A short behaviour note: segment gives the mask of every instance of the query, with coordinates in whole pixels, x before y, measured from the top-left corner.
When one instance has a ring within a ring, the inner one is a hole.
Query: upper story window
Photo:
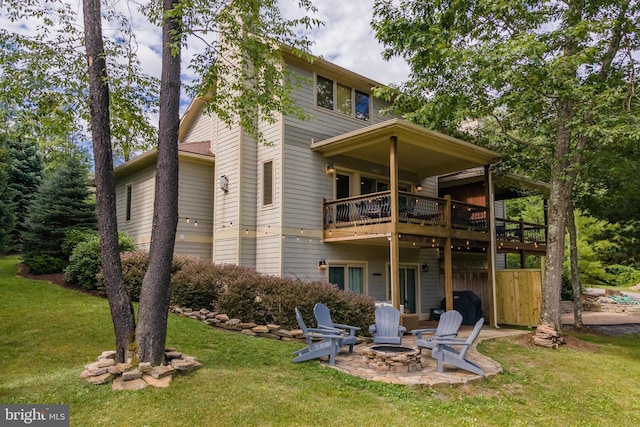
[[[316,105],[323,108],[342,113],[342,114],[365,121],[369,121],[370,117],[370,99],[369,94],[359,91],[330,79],[317,75],[316,78]]]
[[[262,206],[268,206],[273,204],[273,180],[273,161],[267,161],[263,163],[263,177],[262,200]]]
[[[132,218],[132,184],[130,184],[126,186],[126,190],[125,211],[125,220],[129,222]]]

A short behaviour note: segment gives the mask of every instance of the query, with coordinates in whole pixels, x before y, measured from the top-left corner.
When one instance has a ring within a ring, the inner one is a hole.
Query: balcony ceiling
[[[311,143],[311,149],[327,158],[338,156],[345,156],[389,166],[390,160],[390,138],[396,136],[398,143],[397,159],[399,169],[415,172],[421,179],[426,177],[440,175],[494,163],[499,160],[500,154],[468,142],[445,135],[408,122],[400,119],[393,119],[321,141],[315,141]]]

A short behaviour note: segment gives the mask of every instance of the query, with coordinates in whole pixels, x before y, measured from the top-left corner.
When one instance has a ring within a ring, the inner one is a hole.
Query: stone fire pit
[[[368,348],[363,351],[363,361],[368,368],[374,369],[380,371],[389,371],[401,373],[414,372],[421,371],[422,369],[420,352],[416,349],[404,346],[388,345],[375,345]]]

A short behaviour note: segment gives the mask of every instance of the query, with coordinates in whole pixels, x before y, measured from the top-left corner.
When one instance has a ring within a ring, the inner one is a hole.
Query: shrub
[[[224,289],[225,277],[225,269],[217,266],[208,262],[194,261],[183,265],[172,277],[171,281],[172,289],[172,303],[182,307],[189,307],[194,309],[209,308],[216,302],[219,295]]]
[[[24,261],[25,265],[27,266],[30,273],[38,275],[62,272],[66,264],[66,262],[57,257],[52,256],[45,254],[40,255],[33,255],[25,256]]]
[[[203,308],[212,309],[243,321],[261,324],[275,323],[284,328],[298,328],[294,308],[299,307],[309,325],[315,326],[313,315],[313,307],[318,302],[323,302],[328,306],[336,323],[343,323],[361,327],[360,334],[367,334],[369,325],[374,322],[375,303],[372,297],[339,290],[336,286],[325,282],[305,282],[296,279],[282,278],[257,273],[254,269],[228,264],[214,264],[194,260],[187,257],[176,256],[173,260],[172,269],[172,304],[197,310]],[[132,300],[139,301],[140,289],[148,264],[148,253],[144,251],[122,253],[123,278],[128,292]],[[98,274],[100,286],[104,290],[103,278]]]
[[[140,291],[142,284],[148,265],[148,257],[149,255],[147,251],[132,251],[130,252],[123,252],[121,256],[123,280],[128,294],[132,301],[139,301]],[[179,256],[174,256],[172,264],[172,275],[187,265],[195,261],[189,257]],[[97,276],[97,289],[103,292],[105,291],[104,282],[104,278],[101,272]]]
[[[70,257],[77,245],[98,236],[97,230],[87,229],[73,229],[66,233],[64,240],[61,247],[62,251],[66,256]]]
[[[92,290],[98,288],[98,282],[97,275],[100,271],[101,267],[101,255],[100,240],[97,233],[89,231],[84,233],[85,239],[76,245],[71,255],[69,264],[65,270],[65,277],[69,282],[78,284],[87,289]],[[133,250],[135,246],[132,238],[123,232],[119,232],[118,237],[119,250],[122,252]],[[78,234],[74,232],[71,239],[78,239]]]
[[[244,321],[262,324],[267,323],[275,323],[287,328],[298,328],[294,308],[298,307],[309,324],[314,326],[313,307],[317,302],[324,302],[331,311],[333,319],[336,323],[344,323],[362,327],[361,334],[368,332],[368,326],[373,323],[375,306],[373,298],[347,291],[341,291],[334,285],[323,282],[304,282],[296,279],[280,278],[273,276],[262,275],[255,273],[247,274],[227,283],[227,291],[220,296],[216,307],[218,311],[226,313],[230,316],[239,318]]]
[[[640,281],[640,271],[630,266],[623,265],[619,264],[616,264],[605,267],[606,272],[609,276],[609,284],[615,286],[622,286],[620,287],[636,285]]]

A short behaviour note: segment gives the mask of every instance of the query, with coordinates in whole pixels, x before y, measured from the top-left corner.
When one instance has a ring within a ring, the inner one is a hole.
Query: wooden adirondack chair
[[[375,309],[375,317],[376,323],[370,326],[369,330],[373,337],[373,344],[390,344],[401,345],[403,335],[406,331],[405,327],[400,325],[400,311],[392,306],[385,305]]]
[[[353,347],[357,342],[356,331],[360,330],[361,328],[344,324],[334,323],[332,320],[329,308],[324,303],[317,303],[314,307],[314,315],[316,319],[318,328],[323,329],[339,329],[345,332],[344,338],[340,339],[339,346],[349,345],[349,353],[353,353]],[[348,335],[346,335],[346,330],[350,331]]]
[[[423,347],[433,350],[435,346],[434,341],[437,338],[455,338],[457,335],[463,320],[463,316],[456,310],[450,310],[441,315],[436,329],[423,329],[413,330],[412,334],[417,335],[416,344],[421,352]],[[434,334],[429,337],[423,337],[424,334]]]
[[[329,356],[329,362],[331,366],[335,365],[336,354],[339,352],[339,340],[342,339],[342,331],[338,329],[316,328],[307,328],[307,327],[297,306],[295,310],[297,320],[300,328],[303,332],[309,346],[293,353],[297,356],[292,361],[297,363],[322,357]]]
[[[484,324],[484,318],[477,321],[469,337],[465,339],[461,338],[434,338],[435,347],[432,351],[432,357],[437,360],[437,366],[438,372],[443,373],[443,364],[446,363],[479,375],[484,375],[483,370],[476,364],[465,358],[468,351],[478,336]],[[462,347],[459,351],[453,347]]]

